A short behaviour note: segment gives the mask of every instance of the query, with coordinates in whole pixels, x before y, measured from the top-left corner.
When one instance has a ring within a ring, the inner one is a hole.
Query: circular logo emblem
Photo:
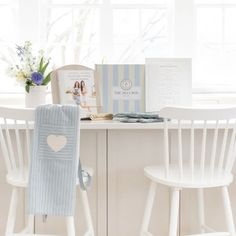
[[[132,82],[129,80],[123,80],[120,82],[120,86],[123,90],[127,90],[131,89],[132,85]]]

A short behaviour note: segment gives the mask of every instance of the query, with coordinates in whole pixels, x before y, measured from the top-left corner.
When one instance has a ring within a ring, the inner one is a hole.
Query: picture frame
[[[97,96],[96,89],[97,85],[94,77],[94,70],[88,67],[80,65],[67,65],[62,67],[58,68],[52,72],[51,77],[52,95],[52,99],[54,104],[72,104],[79,105],[84,112],[83,116],[88,116],[91,114],[97,113]]]
[[[159,111],[164,107],[169,105],[172,106],[192,106],[192,62],[191,58],[146,58],[145,65],[145,70],[146,90],[145,94],[146,108],[146,112],[150,112]]]

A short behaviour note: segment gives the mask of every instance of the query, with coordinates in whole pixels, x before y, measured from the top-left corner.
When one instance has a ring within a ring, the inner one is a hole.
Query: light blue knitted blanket
[[[44,105],[37,107],[35,115],[35,119],[34,140],[32,150],[28,193],[29,201],[29,213],[34,215],[38,214],[43,215],[66,216],[70,216],[74,215],[76,191],[76,183],[78,163],[79,131],[79,110],[78,106],[68,105]]]

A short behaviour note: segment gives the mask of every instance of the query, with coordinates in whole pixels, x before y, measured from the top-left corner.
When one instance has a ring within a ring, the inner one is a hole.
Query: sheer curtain
[[[56,63],[61,64],[75,62],[87,65],[92,65],[96,63],[144,63],[146,57],[164,56],[169,53],[171,46],[170,4],[168,0],[128,0],[124,1],[112,0],[97,0],[71,1],[53,0],[49,6],[47,28],[47,37],[46,42],[53,48],[52,53],[58,59]]]
[[[43,48],[51,58],[52,63],[56,67],[66,64],[77,63],[92,67],[97,63],[144,63],[146,57],[193,57],[193,83],[194,91],[206,92],[217,91],[225,92],[236,91],[235,77],[236,73],[235,65],[236,57],[236,4],[235,0],[0,0],[0,82],[5,85],[0,87],[0,93],[8,92],[24,92],[23,88],[16,87],[14,79],[9,79],[6,74],[6,62],[11,56],[16,44],[21,44],[26,40],[31,40],[35,48]]]

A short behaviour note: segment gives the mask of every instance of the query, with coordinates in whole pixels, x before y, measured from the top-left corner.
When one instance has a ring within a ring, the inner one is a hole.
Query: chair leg
[[[152,181],[151,182],[149,189],[148,196],[146,201],[146,205],[145,209],[142,223],[140,236],[147,235],[148,235],[148,229],[150,221],[151,214],[155,197],[156,191],[156,183]]]
[[[198,201],[198,215],[199,221],[200,231],[201,233],[205,233],[204,227],[205,223],[205,218],[204,203],[204,190],[202,189],[197,189]]]
[[[171,191],[172,191],[171,196],[171,206],[170,217],[169,232],[169,236],[177,236],[178,232],[178,226],[179,208],[179,200],[180,190],[175,188],[172,188]]]
[[[19,195],[19,191],[15,186],[12,191],[11,200],[9,210],[8,217],[7,221],[6,230],[5,236],[8,236],[13,235],[14,231],[15,224],[17,211],[17,207]]]
[[[233,217],[231,205],[228,191],[228,187],[224,186],[223,188],[222,186],[222,194],[224,207],[225,213],[226,222],[228,230],[231,236],[236,235],[235,233],[235,229]]]
[[[91,213],[89,205],[88,196],[86,191],[80,189],[80,192],[83,206],[85,215],[87,230],[86,234],[84,235],[88,236],[86,235],[90,236],[94,236],[94,230],[92,220]]]
[[[67,236],[75,236],[75,229],[74,218],[73,216],[69,216],[67,217],[66,218],[66,224],[67,232]]]
[[[27,229],[28,227],[28,233],[32,233],[30,234],[36,233],[34,232],[35,230],[35,220],[34,215],[29,215],[28,218]]]

